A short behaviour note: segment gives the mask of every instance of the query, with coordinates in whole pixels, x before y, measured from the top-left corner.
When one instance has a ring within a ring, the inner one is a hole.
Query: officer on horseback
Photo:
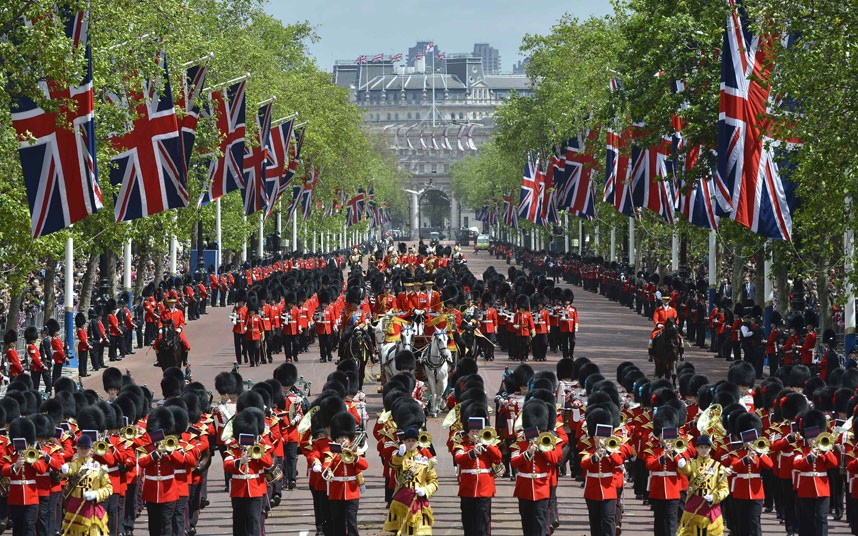
[[[181,340],[183,349],[181,362],[186,365],[188,353],[191,348],[184,333],[185,321],[185,317],[181,310],[177,307],[178,299],[178,295],[175,290],[171,290],[168,295],[167,300],[167,309],[159,316],[159,332],[158,337],[153,345],[153,349],[157,352],[162,341],[163,341],[165,326],[172,324],[173,328]]]
[[[670,305],[671,298],[669,294],[663,294],[659,296],[663,304],[655,310],[653,316],[654,327],[651,333],[651,336],[648,342],[648,348],[649,362],[653,362],[653,341],[658,335],[662,333],[665,324],[667,320],[672,318],[675,325],[678,321],[678,315],[676,309]],[[681,341],[681,337],[677,332],[677,337],[680,343],[680,348],[682,348]]]

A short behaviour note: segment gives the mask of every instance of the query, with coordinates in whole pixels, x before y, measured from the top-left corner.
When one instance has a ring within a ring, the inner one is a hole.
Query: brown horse
[[[668,318],[664,325],[663,330],[653,339],[652,352],[655,365],[655,374],[656,378],[661,378],[670,379],[676,387],[676,365],[679,360],[681,351],[681,344],[677,328],[672,318]]]

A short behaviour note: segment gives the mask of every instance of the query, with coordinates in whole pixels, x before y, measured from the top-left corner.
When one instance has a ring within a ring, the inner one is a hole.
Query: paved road
[[[652,366],[646,362],[646,341],[651,328],[650,322],[627,309],[591,293],[576,288],[576,304],[582,317],[576,350],[577,356],[586,356],[598,363],[607,377],[614,378],[617,364],[626,360],[638,362],[644,371],[653,373]],[[193,378],[213,388],[213,379],[217,373],[231,368],[234,357],[228,309],[210,308],[209,313],[187,327],[187,334],[192,346],[191,358]],[[266,524],[266,534],[314,535],[314,526],[311,496],[303,476],[294,492],[284,492],[284,502],[273,511]],[[439,452],[440,490],[431,500],[436,520],[434,533],[440,535],[461,535],[459,500],[456,496],[457,486],[451,458],[443,447]],[[359,518],[362,534],[373,535],[380,532],[386,513],[379,460],[373,444],[368,450],[370,467],[366,474],[367,491],[361,499]],[[228,495],[222,485],[222,469],[216,461],[210,470],[209,498],[212,504],[202,512],[197,534],[204,535],[231,534],[231,509]],[[558,490],[562,526],[554,534],[579,536],[589,533],[586,508],[580,484],[569,478],[561,480]],[[495,536],[521,535],[516,499],[512,497],[514,483],[502,478],[493,502],[492,529]],[[150,386],[159,395],[160,370],[152,366],[154,359],[153,351],[139,351],[119,364],[129,370],[137,383]],[[625,501],[624,534],[647,535],[652,533],[652,516],[648,508],[632,498]],[[316,393],[334,365],[318,363],[318,348],[313,346],[298,364],[300,374],[312,382]],[[692,348],[685,355],[700,371],[716,379],[726,376],[726,362]],[[490,390],[499,385],[504,366],[514,364],[505,355],[498,353],[494,362],[479,364]],[[492,262],[499,271],[507,269],[506,265],[483,252],[476,256],[469,252],[469,264],[475,274],[481,274]],[[276,363],[258,368],[241,368],[243,378],[257,381],[270,378]],[[373,383],[366,386],[370,412],[373,417],[381,409],[381,400]],[[764,514],[763,534],[784,534],[783,528],[772,514]],[[429,420],[429,428],[434,438],[447,438],[440,428],[442,417]],[[831,520],[830,534],[850,534],[846,523]],[[533,364],[535,369],[554,368],[559,356],[550,354],[548,363]],[[101,392],[101,379],[96,376],[85,379],[84,384]],[[145,533],[145,512],[138,522],[138,533]],[[304,474],[306,464],[302,459],[299,463],[299,473]]]

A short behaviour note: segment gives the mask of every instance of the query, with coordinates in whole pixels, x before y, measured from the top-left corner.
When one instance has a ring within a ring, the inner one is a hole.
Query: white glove
[[[687,460],[684,458],[680,458],[677,464],[679,468],[684,468],[687,464]]]
[[[177,328],[176,331],[178,333],[182,333],[183,329],[184,328]]]
[[[707,494],[703,496],[704,500],[709,503],[712,503],[714,499],[713,495],[709,494]]]
[[[416,487],[415,490],[416,495],[420,497],[424,497],[426,496],[426,492],[424,488],[422,487]]]
[[[398,449],[398,454],[400,457],[405,455],[406,449],[406,448],[404,444],[401,444]]]
[[[85,491],[84,494],[84,499],[88,501],[95,501],[97,498],[97,493],[94,491]]]
[[[68,463],[64,463],[61,467],[61,472],[64,474],[68,474],[70,467]]]
[[[321,464],[314,464],[312,468],[312,471],[315,473],[320,473],[322,472],[322,468]]]

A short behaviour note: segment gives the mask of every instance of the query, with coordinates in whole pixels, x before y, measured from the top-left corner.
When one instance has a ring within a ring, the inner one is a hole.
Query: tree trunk
[[[754,297],[755,303],[765,308],[765,282],[765,263],[766,255],[771,253],[766,249],[760,248],[755,255],[756,261],[753,281],[755,286],[755,295]]]
[[[784,319],[789,309],[789,287],[786,267],[775,264],[773,270],[774,274],[775,298],[776,305],[775,309],[779,311],[783,315]]]
[[[22,292],[10,292],[10,300],[6,320],[6,329],[17,329],[18,325],[18,320],[24,296]]]
[[[87,260],[86,269],[81,285],[78,310],[86,315],[91,306],[93,290],[97,275],[98,263],[100,255],[96,252],[92,252]]]
[[[161,283],[164,269],[164,256],[160,252],[155,254],[154,278],[153,280],[155,288],[157,289]]]
[[[733,293],[732,298],[734,304],[738,303],[741,296],[741,287],[743,279],[742,275],[744,263],[743,245],[737,244],[735,253],[733,254],[732,267],[731,281]]]
[[[56,278],[56,268],[57,260],[49,256],[46,260],[45,276],[43,281],[44,289],[44,319],[53,318],[55,317],[56,300],[55,284]]]
[[[103,269],[106,270],[100,277],[106,277],[110,297],[115,298],[117,293],[117,280],[118,276],[117,265],[117,255],[112,250],[108,249],[103,253],[104,257],[103,262]]]

